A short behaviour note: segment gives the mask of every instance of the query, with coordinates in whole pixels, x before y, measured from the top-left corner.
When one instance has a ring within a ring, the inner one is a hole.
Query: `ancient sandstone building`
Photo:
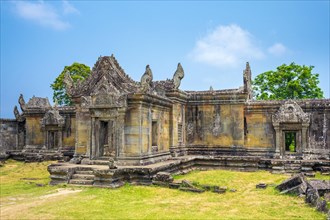
[[[88,79],[75,85],[69,75],[64,76],[67,91],[74,101],[74,107],[51,107],[47,99],[34,97],[26,103],[21,95],[19,102],[22,113],[15,107],[16,120],[1,119],[1,147],[14,157],[43,159],[66,156],[72,158],[70,163],[95,164],[99,161],[114,160],[117,166],[132,165],[145,165],[191,155],[195,156],[195,160],[207,161],[211,158],[220,158],[217,163],[208,161],[208,165],[224,164],[224,157],[243,166],[249,159],[259,167],[270,168],[276,159],[307,161],[316,160],[328,164],[330,157],[330,100],[297,100],[275,101],[252,101],[251,80],[251,71],[248,62],[243,73],[243,86],[237,89],[198,91],[180,91],[180,83],[184,76],[184,70],[179,63],[171,80],[153,81],[153,73],[148,65],[139,83],[133,80],[123,71],[114,56],[105,56],[98,59]],[[316,167],[315,162],[311,167]]]

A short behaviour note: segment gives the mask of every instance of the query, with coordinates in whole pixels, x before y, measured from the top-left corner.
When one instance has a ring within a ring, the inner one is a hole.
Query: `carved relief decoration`
[[[213,136],[218,137],[220,134],[221,125],[220,122],[220,115],[221,114],[217,113],[214,118],[213,126],[212,128],[212,132]]]
[[[187,134],[187,138],[188,142],[192,142],[194,138],[194,134],[195,130],[194,127],[195,127],[193,122],[188,122],[187,125],[187,131],[186,129]]]
[[[81,99],[81,106],[84,108],[86,108],[90,107],[92,103],[91,96],[82,96]]]
[[[310,122],[310,114],[308,113],[303,112],[302,108],[295,102],[295,101],[289,100],[285,102],[280,108],[272,117],[273,124],[276,123],[302,123],[309,124]]]
[[[93,100],[93,104],[96,108],[98,106],[113,107],[126,107],[127,105],[127,96],[125,95],[111,94],[98,94]]]

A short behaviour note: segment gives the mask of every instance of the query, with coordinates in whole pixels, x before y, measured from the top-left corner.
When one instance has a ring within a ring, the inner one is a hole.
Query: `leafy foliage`
[[[65,66],[63,70],[60,74],[50,86],[53,90],[53,102],[57,101],[59,105],[72,105],[72,102],[69,96],[67,95],[64,83],[63,83],[65,72],[69,72],[71,77],[75,84],[78,80],[85,80],[89,75],[91,71],[89,66],[75,62],[73,64],[69,66]]]
[[[294,62],[289,65],[284,64],[278,67],[277,67],[276,71],[268,71],[261,74],[256,77],[253,82],[253,87],[255,98],[258,100],[272,100],[295,99],[322,98],[323,98],[323,91],[318,87],[319,81],[319,74],[315,73],[316,74],[312,73],[314,66],[297,65]]]

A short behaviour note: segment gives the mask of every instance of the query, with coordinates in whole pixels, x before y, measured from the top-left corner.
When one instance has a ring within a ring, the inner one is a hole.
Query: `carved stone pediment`
[[[58,110],[57,109],[53,109],[48,111],[47,111],[42,120],[42,126],[43,128],[47,126],[52,126],[63,127],[65,123],[65,119],[60,115]]]
[[[106,107],[113,108],[126,107],[127,105],[127,99],[126,95],[111,94],[99,94],[92,97],[92,103],[93,107]]]
[[[295,101],[289,100],[283,104],[280,108],[272,117],[273,124],[276,123],[276,124],[281,123],[300,123],[309,124],[310,120],[310,115],[309,113],[305,113],[302,109]]]
[[[120,93],[118,89],[110,82],[109,81],[106,76],[103,76],[102,78],[96,86],[91,94],[91,95],[108,94],[112,93],[114,94],[118,94]]]
[[[95,95],[98,93],[107,92],[114,92],[114,90],[120,91],[122,93],[126,93],[135,92],[138,88],[138,83],[133,80],[126,74],[117,61],[113,55],[109,56],[100,57],[94,66],[90,74],[87,79],[83,81],[79,81],[74,84],[69,74],[66,74],[64,82],[68,95],[72,97],[77,97]]]
[[[51,106],[49,102],[48,98],[44,98],[38,97],[33,96],[28,102],[25,106],[25,109],[42,108],[47,109],[51,108]]]

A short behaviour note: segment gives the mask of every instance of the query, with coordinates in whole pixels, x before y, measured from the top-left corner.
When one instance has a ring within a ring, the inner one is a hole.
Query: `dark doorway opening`
[[[108,148],[108,123],[109,125],[108,121],[100,121],[100,125],[99,142],[99,156],[103,156],[105,152],[103,150]]]
[[[288,152],[296,152],[296,132],[290,131],[286,132],[285,133],[285,150]]]
[[[58,143],[57,132],[55,131],[48,131],[48,149],[54,149],[58,147]]]

